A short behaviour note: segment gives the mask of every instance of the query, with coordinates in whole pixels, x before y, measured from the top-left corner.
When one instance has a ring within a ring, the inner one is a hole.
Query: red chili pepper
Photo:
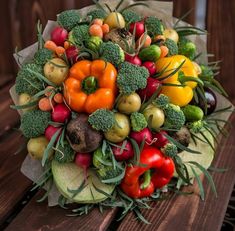
[[[145,146],[140,156],[140,166],[128,166],[126,170],[125,176],[121,183],[121,188],[126,195],[132,198],[140,198],[149,196],[153,193],[156,188],[160,188],[167,184],[171,179],[174,173],[174,163],[172,159],[163,155],[161,151],[154,147],[149,146]],[[151,172],[153,172],[152,177]]]

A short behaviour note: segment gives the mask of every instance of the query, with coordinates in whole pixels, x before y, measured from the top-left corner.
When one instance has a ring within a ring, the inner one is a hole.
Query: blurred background
[[[39,18],[44,26],[48,20],[56,20],[56,14],[66,9],[79,8],[92,4],[93,0],[1,0],[0,15],[0,26],[1,30],[0,43],[0,128],[0,140],[2,141],[11,135],[13,128],[17,126],[19,122],[19,115],[8,107],[12,104],[8,91],[14,82],[17,71],[17,66],[12,55],[17,47],[19,50],[28,46],[36,41],[36,24]],[[218,78],[228,93],[231,101],[235,104],[235,18],[235,0],[174,0],[174,16],[179,17],[183,15],[190,10],[193,9],[190,15],[185,18],[186,21],[199,27],[204,28],[209,31],[208,38],[208,53],[216,54],[212,60],[222,60],[220,73]],[[16,168],[20,166],[21,158],[19,158]],[[230,230],[226,226],[224,230]]]

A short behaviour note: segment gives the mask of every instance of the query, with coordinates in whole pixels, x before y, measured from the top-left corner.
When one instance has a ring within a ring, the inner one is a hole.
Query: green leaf
[[[37,105],[39,103],[36,101],[32,101],[34,102],[30,102],[22,105],[10,105],[10,108],[17,110],[26,109]]]
[[[87,185],[85,185],[86,181],[85,179],[84,179],[80,186],[79,185],[78,189],[75,189],[75,190],[67,188],[67,190],[68,192],[73,194],[72,197],[73,198],[77,196]]]
[[[134,211],[139,219],[140,220],[146,224],[149,224],[147,225],[152,224],[148,221],[147,221],[139,210],[140,209],[136,208],[132,211]]]
[[[141,155],[139,147],[137,143],[134,139],[130,138],[130,140],[132,144],[134,150],[135,158],[134,156],[135,160],[135,165],[139,165],[140,161],[140,153]]]
[[[207,137],[203,132],[200,132],[200,133],[203,137],[205,140],[210,146],[214,152],[216,151],[213,145]]]

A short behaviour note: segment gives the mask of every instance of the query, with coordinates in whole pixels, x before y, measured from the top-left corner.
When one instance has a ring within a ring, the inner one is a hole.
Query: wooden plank
[[[66,216],[69,212],[59,207],[47,208],[47,202],[39,203],[36,202],[36,199],[43,195],[41,190],[41,192],[31,199],[31,200],[19,214],[6,229],[6,231],[23,231],[28,230],[32,231],[45,230],[51,230],[62,231],[66,230],[73,231],[92,231],[97,230],[101,231],[106,230],[110,223],[113,219],[115,215],[117,210],[113,209],[105,210],[103,214],[100,213],[97,208],[92,210],[90,214],[77,217],[70,217]]]
[[[207,0],[207,19],[206,17],[207,25],[207,30],[209,31],[208,40],[208,47],[209,53],[216,54],[214,60],[222,60],[221,67],[221,71],[218,77],[230,96],[230,99],[233,99],[235,103],[235,64],[234,66],[235,60],[235,45],[234,41],[235,33],[234,17],[235,13],[235,1]]]
[[[26,178],[20,171],[20,167],[25,157],[26,151],[24,147],[20,152],[16,154],[19,149],[24,143],[24,139],[19,132],[15,131],[4,138],[0,142],[0,199],[0,226],[4,221],[11,213],[19,202],[23,197],[28,190],[31,185],[31,181]]]
[[[216,157],[213,163],[213,166],[218,167],[224,167],[229,169],[229,171],[222,173],[213,173],[212,175],[215,182],[218,194],[218,198],[215,197],[211,190],[205,182],[205,178],[203,176],[203,180],[205,188],[205,201],[200,200],[198,193],[198,188],[195,184],[194,187],[189,189],[193,189],[195,194],[187,196],[179,196],[173,195],[166,201],[151,204],[153,209],[143,211],[144,216],[151,222],[151,225],[146,225],[140,222],[136,221],[134,214],[131,213],[123,220],[118,229],[120,231],[129,230],[127,231],[136,230],[149,231],[153,230],[164,231],[180,230],[189,231],[199,231],[197,230],[205,231],[209,230],[218,231],[220,230],[228,203],[235,181],[235,147],[234,143],[235,129],[233,127],[228,138],[222,140],[217,151]],[[235,116],[233,116],[232,123],[235,123]]]

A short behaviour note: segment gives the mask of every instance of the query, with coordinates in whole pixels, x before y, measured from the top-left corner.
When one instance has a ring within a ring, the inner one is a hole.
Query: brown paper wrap
[[[173,2],[145,1],[144,1],[146,3],[151,7],[147,8],[143,6],[137,6],[133,8],[135,11],[144,16],[156,16],[161,19],[166,27],[171,27],[176,20],[172,15],[173,9]],[[40,161],[34,160],[29,156],[27,156],[24,161],[21,168],[21,172],[30,179],[34,182],[36,182],[43,171]],[[18,65],[26,63],[32,59],[37,49],[37,42],[19,52],[20,57],[15,54],[14,53],[14,57]],[[208,155],[208,152],[204,152],[208,149],[208,145],[203,144],[199,144],[200,147],[196,147],[203,151],[202,155],[197,156],[194,154],[184,152],[180,154],[185,160],[189,159],[192,160],[192,157],[199,162],[204,161],[205,163],[205,159],[204,155]],[[199,52],[206,54],[207,50],[206,43],[207,45],[206,36],[191,36],[191,38],[196,44]],[[54,206],[58,204],[58,199],[60,194],[54,184],[48,196],[48,206]],[[53,21],[48,21],[43,33],[44,39],[50,39],[50,33],[57,23]],[[217,108],[223,108],[232,104],[225,98],[219,95],[218,95],[218,103]],[[90,6],[86,7],[79,10],[80,14],[84,16],[91,10],[95,8],[95,4]],[[18,96],[16,95],[14,85],[10,91],[11,96],[15,104],[18,104]],[[114,1],[100,0],[99,2],[102,4],[107,3],[113,10],[117,3]],[[220,113],[217,118],[223,118],[224,120],[228,120],[232,112]],[[207,161],[206,165],[210,165],[214,155],[214,153],[210,151],[209,157],[206,161]],[[129,0],[125,0],[123,6],[123,7],[129,5],[135,1]],[[207,63],[207,58],[205,54],[204,56],[200,57],[202,63]],[[181,21],[179,25],[185,26],[190,24]],[[190,143],[190,148],[195,149],[194,145]],[[20,115],[22,113],[19,111]],[[47,186],[44,188],[47,189]]]

